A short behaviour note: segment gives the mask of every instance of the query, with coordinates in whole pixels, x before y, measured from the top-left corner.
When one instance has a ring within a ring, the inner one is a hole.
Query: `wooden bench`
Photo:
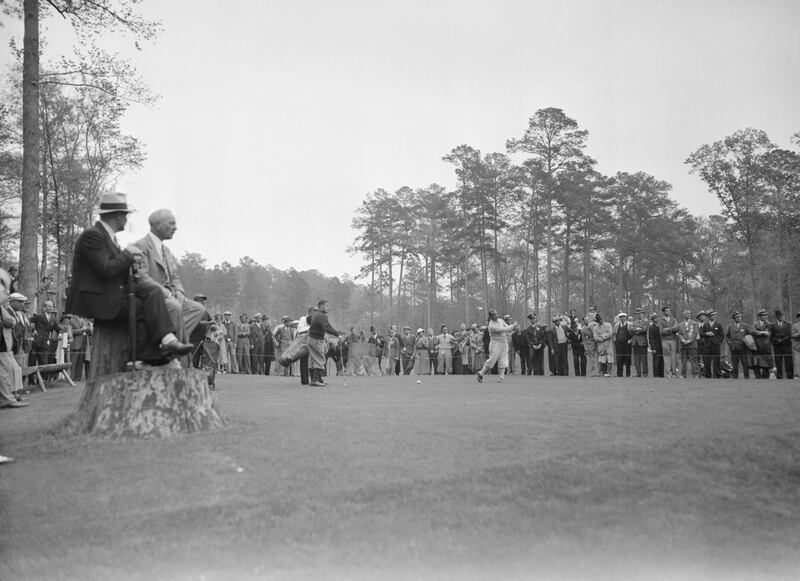
[[[48,364],[22,368],[22,376],[26,377],[32,374],[35,374],[39,386],[42,392],[46,392],[46,383],[42,376],[42,373],[48,374],[57,374],[55,379],[64,378],[72,386],[76,386],[75,385],[68,372],[71,367],[71,363],[64,363],[62,364]]]

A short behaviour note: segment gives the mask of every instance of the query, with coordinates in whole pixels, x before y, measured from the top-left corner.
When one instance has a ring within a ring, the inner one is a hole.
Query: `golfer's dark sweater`
[[[332,327],[328,319],[327,314],[320,311],[317,311],[312,314],[309,322],[310,326],[308,334],[310,338],[319,339],[324,339],[326,332],[333,335],[337,335],[340,333]]]

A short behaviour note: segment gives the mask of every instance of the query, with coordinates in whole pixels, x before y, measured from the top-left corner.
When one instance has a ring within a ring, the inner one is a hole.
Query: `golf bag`
[[[287,367],[304,356],[308,355],[307,337],[307,333],[302,334],[297,336],[287,348],[282,351],[278,361],[282,366]]]
[[[215,379],[220,348],[219,344],[211,339],[207,338],[196,347],[199,357],[199,368],[203,370],[207,373],[209,386],[211,389],[215,389]]]
[[[733,368],[730,362],[727,357],[722,357],[720,363],[720,378],[730,378]]]

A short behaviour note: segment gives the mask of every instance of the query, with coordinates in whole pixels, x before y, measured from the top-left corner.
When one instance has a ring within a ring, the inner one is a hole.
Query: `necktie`
[[[162,262],[164,266],[167,278],[167,283],[171,285],[171,273],[170,269],[169,262],[166,250],[162,244],[161,248],[161,252]]]

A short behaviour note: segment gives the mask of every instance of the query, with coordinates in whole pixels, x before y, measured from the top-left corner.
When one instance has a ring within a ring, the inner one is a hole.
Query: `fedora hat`
[[[104,214],[116,212],[120,212],[129,213],[134,211],[128,207],[127,194],[116,192],[107,192],[100,195],[98,214]]]

